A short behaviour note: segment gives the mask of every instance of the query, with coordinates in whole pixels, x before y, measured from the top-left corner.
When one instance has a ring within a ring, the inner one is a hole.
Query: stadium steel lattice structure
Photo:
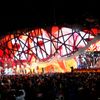
[[[19,63],[23,64],[23,62],[30,62],[34,57],[36,62],[36,60],[42,62],[43,62],[47,61],[52,58],[55,57],[59,58],[64,57],[69,57],[71,56],[81,48],[85,47],[88,43],[90,41],[95,37],[97,33],[96,33],[92,30],[81,30],[76,28],[72,29],[71,28],[63,27],[54,26],[49,29],[50,30],[41,28],[34,29],[30,31],[16,31],[13,35],[13,32],[11,35],[11,33],[7,35],[0,40],[0,60],[1,64],[4,64],[5,62],[9,63],[14,62],[13,64],[15,64],[17,61],[17,65]]]

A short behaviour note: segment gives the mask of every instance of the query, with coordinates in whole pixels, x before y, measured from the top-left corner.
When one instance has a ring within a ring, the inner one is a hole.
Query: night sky
[[[18,1],[12,0],[14,1],[9,2],[5,1],[2,3],[0,3],[0,34],[6,34],[8,32],[20,29],[35,27],[41,27],[55,25],[60,25],[65,23],[68,24],[80,24],[84,23],[84,21],[87,17],[91,17],[95,19],[99,20],[100,16],[99,9],[99,4],[96,0],[86,1],[82,0],[78,1],[74,0],[49,0],[45,1],[41,0],[23,1],[19,0],[21,1],[16,0]]]

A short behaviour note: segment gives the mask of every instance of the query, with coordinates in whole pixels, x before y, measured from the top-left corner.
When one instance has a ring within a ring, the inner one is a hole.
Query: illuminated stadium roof
[[[97,33],[94,33],[92,29],[90,30],[92,31],[84,30],[82,31],[78,29],[73,29],[65,27],[62,27],[52,26],[49,30],[41,28],[38,28],[30,31],[24,32],[26,31],[16,31],[16,33],[12,34],[11,33],[7,35],[0,40],[1,58],[4,56],[5,58],[9,58],[15,60],[21,60],[30,61],[32,58],[33,57],[37,60],[42,61],[46,61],[55,56],[57,57],[55,58],[66,57],[72,56],[75,52],[79,51],[80,48],[82,48],[86,47],[89,43],[89,41],[93,40]],[[96,30],[99,32],[100,30]]]

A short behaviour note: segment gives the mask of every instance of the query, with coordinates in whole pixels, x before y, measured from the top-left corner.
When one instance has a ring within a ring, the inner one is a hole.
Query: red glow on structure
[[[3,55],[3,52],[0,48],[0,57],[4,56]]]
[[[37,45],[39,46],[43,46],[44,44],[44,42],[42,41],[38,41]]]
[[[59,27],[57,26],[53,26],[51,31],[54,36],[55,34],[59,29]]]
[[[42,29],[40,28],[33,30],[31,33],[32,36],[37,36],[42,35]]]
[[[96,28],[92,28],[91,30],[94,34],[95,35],[99,34],[98,33],[98,29]]]

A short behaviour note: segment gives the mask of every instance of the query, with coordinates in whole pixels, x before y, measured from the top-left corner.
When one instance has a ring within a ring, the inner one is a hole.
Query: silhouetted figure
[[[69,68],[71,68],[71,72],[73,72],[73,67],[73,66]]]

